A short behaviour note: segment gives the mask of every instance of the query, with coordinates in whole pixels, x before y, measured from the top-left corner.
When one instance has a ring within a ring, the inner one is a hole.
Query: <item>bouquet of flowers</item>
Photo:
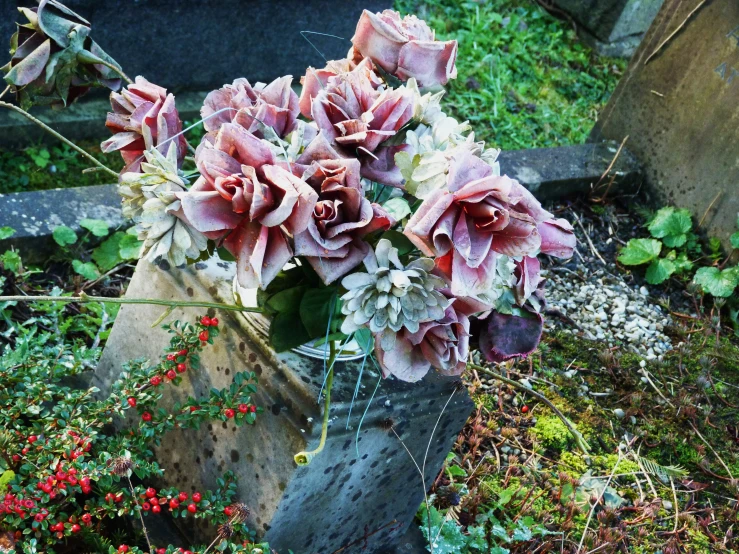
[[[259,288],[258,303],[271,317],[270,342],[279,351],[311,341],[342,344],[353,338],[375,358],[385,374],[407,381],[418,381],[432,368],[454,376],[466,369],[472,338],[490,362],[529,354],[537,346],[542,330],[543,287],[538,254],[571,257],[576,240],[570,224],[548,212],[524,186],[503,174],[496,160],[499,151],[476,140],[469,124],[448,115],[442,108],[443,86],[456,76],[457,41],[438,41],[425,21],[388,10],[378,13],[363,11],[346,58],[306,71],[299,96],[289,75],[264,84],[240,78],[208,94],[201,111],[206,134],[194,150],[187,142],[173,94],[141,77],[111,96],[112,110],[105,125],[115,134],[101,145],[106,152],[119,151],[127,163],[118,180],[125,215],[133,219],[146,258],[173,267],[216,255],[236,261],[235,291]],[[89,24],[53,0],[43,1],[19,32],[29,36],[17,49],[5,77],[18,93],[38,96],[56,73],[51,61],[75,53],[70,86],[111,85],[116,65],[92,42],[84,49]],[[66,101],[65,89],[56,78],[55,98]],[[80,46],[69,43],[72,29]]]

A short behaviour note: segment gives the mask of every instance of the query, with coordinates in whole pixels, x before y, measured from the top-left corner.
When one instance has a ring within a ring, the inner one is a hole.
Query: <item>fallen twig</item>
[[[691,11],[685,19],[665,40],[661,42],[658,46],[647,58],[644,63],[645,66],[650,62],[652,58],[656,56],[659,51],[683,28],[694,14],[705,4],[707,0],[701,0],[697,6]]]
[[[607,265],[605,261],[599,253],[595,247],[593,243],[585,229],[578,215],[577,215],[573,209],[572,213],[576,221],[580,227],[583,233],[591,251],[603,264],[603,265]]]

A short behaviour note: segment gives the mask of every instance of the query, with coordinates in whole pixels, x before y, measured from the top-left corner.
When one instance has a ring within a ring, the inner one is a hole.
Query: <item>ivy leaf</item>
[[[384,203],[383,206],[390,216],[394,218],[397,223],[407,216],[411,214],[411,209],[409,204],[403,197],[395,197]]]
[[[67,246],[73,244],[77,241],[77,236],[73,229],[67,226],[61,225],[63,226],[58,226],[53,229],[52,235],[56,243],[61,246]]]
[[[109,234],[109,230],[108,225],[105,221],[94,219],[82,219],[79,223],[81,227],[86,229],[90,231],[94,236],[100,237],[104,237]]]
[[[119,245],[119,255],[122,260],[138,260],[141,256],[144,242],[138,239],[136,235],[132,235],[128,233],[123,237],[121,239]]]
[[[649,284],[656,285],[663,283],[666,280],[675,272],[676,266],[674,262],[666,258],[658,258],[650,263],[646,272],[646,279]]]
[[[733,292],[739,283],[739,267],[734,267],[722,270],[722,271],[715,267],[702,267],[695,274],[694,281],[702,287],[703,291],[717,297],[729,297]]]
[[[100,273],[94,263],[90,262],[83,262],[80,260],[73,260],[72,264],[74,271],[88,280],[94,280],[100,277]]]
[[[4,227],[0,227],[0,240],[4,240],[9,238],[15,234],[16,232],[13,228],[6,226],[2,226]]]
[[[662,243],[658,240],[652,239],[631,239],[621,251],[618,257],[618,261],[627,266],[638,265],[644,264],[650,262],[658,257],[662,247]]]
[[[656,213],[648,228],[653,237],[658,238],[662,238],[666,246],[671,247],[678,247],[683,245],[687,240],[687,234],[692,228],[692,222],[690,212],[685,209],[676,210],[671,207],[664,207]]]

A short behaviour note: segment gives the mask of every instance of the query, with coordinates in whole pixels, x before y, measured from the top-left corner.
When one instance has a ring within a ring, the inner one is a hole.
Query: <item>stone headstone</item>
[[[408,541],[402,538],[430,486],[473,406],[465,390],[456,390],[458,381],[432,373],[415,385],[381,377],[369,362],[363,369],[360,391],[347,426],[348,413],[362,362],[337,363],[326,448],[306,467],[297,467],[292,455],[316,447],[321,431],[321,409],[317,403],[323,380],[323,362],[293,353],[274,354],[247,317],[239,313],[220,311],[222,335],[202,354],[202,371],[188,370],[180,387],[165,386],[163,404],[207,395],[211,387],[229,387],[235,373],[249,369],[260,376],[256,404],[265,408],[254,426],[235,427],[232,423],[215,422],[198,430],[174,430],[155,451],[156,460],[166,469],[164,484],[188,491],[214,489],[218,476],[230,469],[239,477],[238,499],[253,510],[248,523],[279,552],[314,554],[394,553],[397,545],[406,548]],[[215,259],[184,270],[163,271],[141,260],[126,294],[131,297],[200,300],[233,303],[231,287],[235,266]],[[149,328],[162,312],[162,306],[124,305],[117,318],[94,379],[101,391],[107,391],[127,359],[142,357],[157,361],[169,339],[165,330]],[[216,532],[186,519],[179,530],[191,541],[210,543]],[[206,313],[203,309],[177,309],[168,319],[192,320]],[[405,448],[422,464],[428,448],[424,482]],[[359,420],[369,403],[369,408],[355,443]],[[392,426],[404,443],[388,428]],[[379,386],[370,404],[377,382]]]
[[[308,36],[328,60],[344,57],[351,46],[349,42],[363,8],[378,11],[392,6],[391,0],[282,0],[278,2],[270,0],[63,0],[64,4],[86,18],[92,25],[92,36],[122,67],[129,76],[143,75],[153,82],[177,92],[181,90],[209,90],[240,77],[246,77],[253,82],[290,74],[297,78],[304,75],[307,66],[323,67],[324,63],[320,55],[301,35],[301,30],[335,35],[343,39],[312,35]],[[7,45],[19,16],[16,6],[36,6],[36,0],[0,0],[0,42]],[[0,55],[0,66],[6,62]]]
[[[659,10],[663,0],[554,0],[555,6],[568,14],[578,25],[581,36],[602,55],[628,57],[632,55]]]
[[[619,141],[628,136],[627,146],[642,162],[647,180],[658,201],[690,209],[698,221],[702,220],[709,235],[718,236],[728,247],[728,237],[735,230],[739,205],[739,127],[736,123],[739,112],[739,3],[735,0],[714,0],[704,3],[691,15],[700,1],[666,0],[663,6],[593,130],[591,138],[597,140],[604,138]]]

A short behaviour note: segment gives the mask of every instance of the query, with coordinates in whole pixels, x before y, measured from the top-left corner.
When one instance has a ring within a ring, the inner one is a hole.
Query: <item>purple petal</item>
[[[543,328],[543,317],[539,314],[532,314],[533,317],[522,317],[504,314],[493,311],[488,318],[479,339],[481,351],[489,362],[501,362],[516,357],[526,357],[536,349],[540,341]]]

